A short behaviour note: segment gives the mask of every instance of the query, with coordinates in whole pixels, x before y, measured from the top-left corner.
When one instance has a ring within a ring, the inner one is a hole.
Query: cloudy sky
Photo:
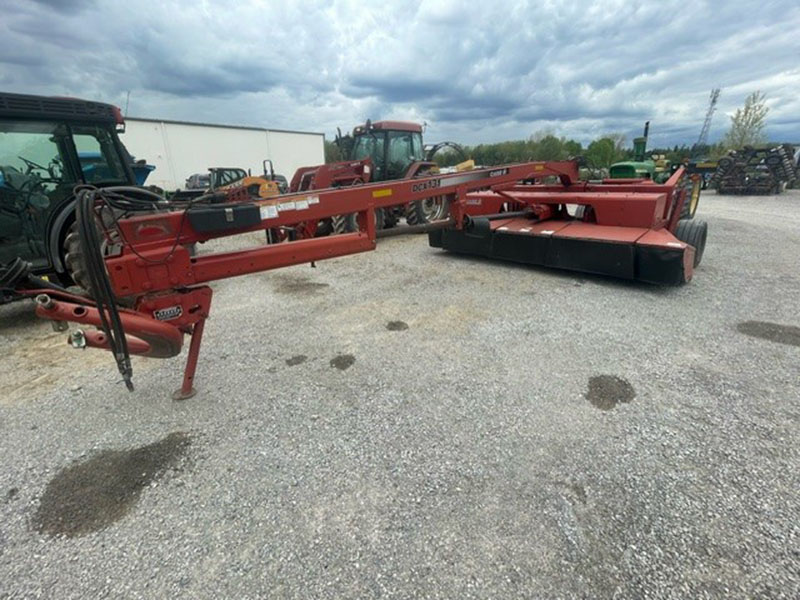
[[[749,2],[604,0],[600,2],[412,0],[300,2],[223,1],[5,0],[0,30],[0,91],[78,96],[124,105],[129,92],[129,116],[252,125],[333,133],[337,125],[344,130],[367,118],[427,121],[426,139],[473,143],[525,138],[541,129],[585,141],[607,132],[624,132],[630,140],[650,119],[652,145],[696,141],[712,87],[723,88],[710,139],[721,138],[736,107],[755,89],[766,93],[769,105],[768,132],[773,139],[800,141],[800,3],[796,0]]]

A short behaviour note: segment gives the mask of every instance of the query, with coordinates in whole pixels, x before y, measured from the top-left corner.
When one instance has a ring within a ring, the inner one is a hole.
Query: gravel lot
[[[168,395],[180,382],[183,358],[160,362],[136,360],[133,395],[118,383],[112,360],[101,352],[72,352],[25,304],[0,307],[0,370],[5,389],[0,404],[0,598],[371,598],[753,598],[800,598],[800,315],[800,191],[777,198],[704,197],[698,214],[711,225],[704,261],[691,285],[667,289],[460,257],[428,248],[424,236],[383,240],[376,252],[217,283],[197,381],[200,394],[186,402],[172,402]]]

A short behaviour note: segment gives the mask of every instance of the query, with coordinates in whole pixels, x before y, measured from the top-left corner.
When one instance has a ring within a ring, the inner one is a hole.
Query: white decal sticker
[[[162,321],[176,319],[182,315],[182,308],[179,304],[175,306],[169,307],[157,310],[152,313],[157,320]]]
[[[307,199],[303,199],[305,200],[300,200],[296,201],[295,206],[296,210],[304,210],[309,208],[309,203]]]
[[[474,199],[467,198],[466,203],[468,205],[482,205],[482,201],[480,198]]]
[[[295,202],[285,202],[278,205],[278,210],[282,212],[284,211],[295,210],[296,207]]]
[[[319,197],[317,196],[308,196],[307,199],[306,199],[309,205],[318,204],[319,202]]]
[[[276,218],[278,217],[278,211],[276,205],[260,205],[260,215],[262,220]]]

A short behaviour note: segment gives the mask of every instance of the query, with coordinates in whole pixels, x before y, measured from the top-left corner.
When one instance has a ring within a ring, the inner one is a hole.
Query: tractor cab
[[[344,143],[350,148],[349,160],[371,159],[374,171],[371,178],[374,182],[405,178],[413,164],[426,160],[422,134],[422,126],[415,123],[396,121],[380,121],[372,123],[369,119],[365,124],[354,128],[351,139]],[[338,139],[344,141],[344,137]]]
[[[68,269],[64,261],[64,244],[69,228],[74,220],[73,188],[81,183],[100,187],[136,184],[131,157],[116,134],[125,125],[120,110],[116,106],[76,99],[0,93],[0,265],[19,259],[31,265],[34,274],[56,274],[65,282]]]

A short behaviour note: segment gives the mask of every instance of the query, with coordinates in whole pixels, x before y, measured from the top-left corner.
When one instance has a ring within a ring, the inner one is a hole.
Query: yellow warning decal
[[[534,168],[535,171],[540,171],[545,169],[544,165],[535,165]]]
[[[390,187],[389,189],[383,189],[372,192],[372,197],[375,198],[379,198],[384,197],[391,196],[393,191]]]

